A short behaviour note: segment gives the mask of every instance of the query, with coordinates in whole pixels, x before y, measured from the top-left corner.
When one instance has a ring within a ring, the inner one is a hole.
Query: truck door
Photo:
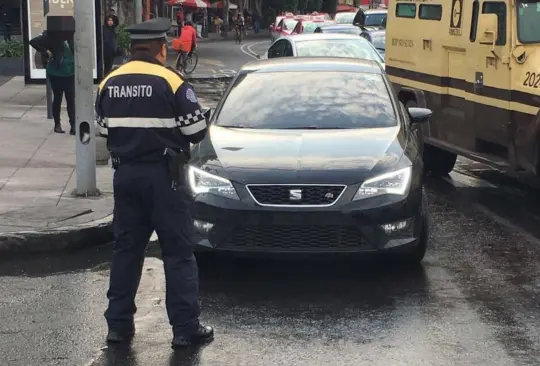
[[[474,0],[473,6],[470,41],[476,44],[472,48],[471,61],[475,63],[475,67],[471,67],[470,72],[474,73],[472,90],[469,95],[471,103],[472,121],[477,142],[486,142],[507,148],[509,146],[508,129],[511,120],[510,103],[510,48],[511,32],[510,19],[512,12],[504,1],[482,1]]]

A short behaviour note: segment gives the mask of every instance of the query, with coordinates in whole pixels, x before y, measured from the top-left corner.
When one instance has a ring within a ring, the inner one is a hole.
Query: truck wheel
[[[437,175],[445,175],[450,173],[453,169],[455,165],[457,159],[457,155],[455,154],[427,144],[424,147],[423,159],[424,163],[424,169],[433,173]]]

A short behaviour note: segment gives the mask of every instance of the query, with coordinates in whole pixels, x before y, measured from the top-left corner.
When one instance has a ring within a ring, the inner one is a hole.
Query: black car
[[[420,262],[425,254],[428,238],[427,209],[423,183],[421,145],[416,129],[430,118],[431,111],[418,108],[406,109],[398,100],[381,66],[374,61],[352,59],[315,57],[311,58],[279,58],[249,63],[238,72],[210,118],[208,136],[191,150],[192,156],[188,170],[189,184],[195,200],[195,227],[198,247],[220,251],[292,253],[393,253],[405,261]]]

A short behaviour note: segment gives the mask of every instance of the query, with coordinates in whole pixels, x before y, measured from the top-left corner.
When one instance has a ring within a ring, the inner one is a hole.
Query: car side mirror
[[[429,122],[431,116],[432,116],[433,112],[429,109],[424,108],[410,107],[412,108],[408,108],[408,111],[411,122],[411,124],[424,123]]]
[[[277,32],[281,32],[282,30],[282,28],[281,27],[277,27],[273,29]]]

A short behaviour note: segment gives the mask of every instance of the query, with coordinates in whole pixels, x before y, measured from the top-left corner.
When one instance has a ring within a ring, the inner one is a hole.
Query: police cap
[[[165,18],[156,18],[131,26],[125,29],[129,33],[132,40],[152,40],[156,39],[165,38],[167,34],[171,27],[171,23],[169,19]]]

